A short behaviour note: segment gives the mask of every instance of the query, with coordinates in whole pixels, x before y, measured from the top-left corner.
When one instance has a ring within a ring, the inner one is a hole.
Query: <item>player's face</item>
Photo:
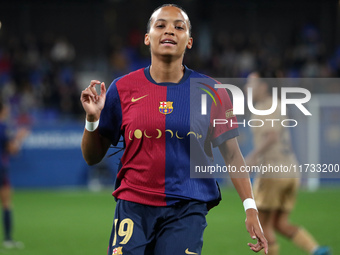
[[[184,12],[177,8],[172,6],[167,6],[160,9],[153,13],[151,22],[150,27],[150,31],[145,36],[145,44],[150,46],[151,54],[157,56],[165,56],[182,57],[187,47],[189,50],[192,46],[193,39],[189,36],[189,24],[187,15]]]

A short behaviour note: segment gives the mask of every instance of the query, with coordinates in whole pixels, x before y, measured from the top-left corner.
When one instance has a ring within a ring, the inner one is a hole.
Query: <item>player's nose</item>
[[[165,35],[174,35],[174,30],[175,30],[173,26],[169,25],[167,26],[166,27],[166,28],[164,32]]]

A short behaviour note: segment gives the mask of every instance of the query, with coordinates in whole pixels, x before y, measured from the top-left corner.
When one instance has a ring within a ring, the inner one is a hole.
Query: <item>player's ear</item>
[[[144,44],[148,46],[149,44],[150,46],[150,40],[148,32],[147,34],[146,32],[144,40]]]
[[[187,44],[187,48],[190,49],[192,48],[193,43],[193,39],[194,38],[190,37]]]

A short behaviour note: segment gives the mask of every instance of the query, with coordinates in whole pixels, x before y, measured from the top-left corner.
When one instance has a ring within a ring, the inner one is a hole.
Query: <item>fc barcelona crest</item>
[[[113,251],[112,255],[123,255],[122,248],[124,247],[116,247],[118,248],[114,248]]]
[[[168,102],[160,102],[159,111],[160,113],[165,114],[169,114],[173,112],[173,105],[172,107],[173,102],[166,101]]]

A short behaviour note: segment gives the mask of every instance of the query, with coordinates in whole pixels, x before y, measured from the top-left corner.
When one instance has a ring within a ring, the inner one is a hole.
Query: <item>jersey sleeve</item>
[[[110,140],[112,145],[116,146],[118,143],[121,135],[122,115],[121,104],[118,92],[116,85],[117,80],[114,80],[107,91],[105,104],[100,116],[99,129],[99,133]]]
[[[213,147],[217,147],[225,141],[233,138],[239,135],[237,120],[233,113],[233,106],[231,102],[230,98],[226,90],[222,88],[216,90],[221,99],[221,103],[218,101],[216,105],[213,101],[212,103],[210,117],[210,129],[209,127],[210,132],[211,142]]]

